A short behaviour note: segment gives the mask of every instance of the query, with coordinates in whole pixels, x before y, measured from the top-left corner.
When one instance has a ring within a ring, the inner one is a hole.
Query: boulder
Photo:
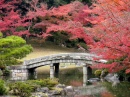
[[[74,88],[72,86],[68,86],[64,88],[65,93],[67,97],[73,97],[75,94]]]
[[[62,89],[66,87],[64,84],[59,84],[55,86],[57,87],[55,88],[62,88]]]
[[[40,88],[39,92],[46,93],[50,90],[49,89],[48,87],[43,87],[41,88]]]
[[[68,93],[69,92],[74,92],[74,88],[72,86],[68,86],[63,89]]]
[[[107,81],[112,83],[112,86],[116,86],[119,82],[120,84],[119,78],[117,74],[113,74],[112,73],[108,74],[105,78],[106,81],[107,79]]]

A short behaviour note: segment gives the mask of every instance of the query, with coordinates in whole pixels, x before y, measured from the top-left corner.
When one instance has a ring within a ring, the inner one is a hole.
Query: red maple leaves
[[[130,12],[130,5],[129,0],[98,0],[98,3],[92,5],[91,8],[92,9],[83,10],[87,13],[91,13],[93,20],[92,19],[86,20],[89,21],[93,24],[95,24],[92,28],[88,28],[88,31],[91,31],[93,35],[94,38],[96,38],[96,40],[92,48],[92,50],[100,55],[102,55],[103,58],[108,60],[109,62],[110,60],[109,64],[105,64],[105,65],[102,64],[98,67],[106,68],[110,69],[109,70],[114,72],[126,69],[126,73],[129,73],[130,71],[130,32],[129,26],[130,24],[130,20],[129,16]]]
[[[9,2],[5,2],[5,0],[1,0],[0,3],[0,29],[3,33],[7,33],[8,32],[20,36],[24,34],[28,35],[29,34],[28,27],[32,26],[34,28],[39,28],[42,30],[41,34],[36,36],[46,38],[51,35],[52,31],[54,33],[58,31],[63,31],[68,34],[70,35],[70,39],[75,39],[79,38],[85,40],[86,44],[90,46],[92,52],[94,52],[102,56],[102,58],[108,60],[109,63],[105,64],[101,64],[97,67],[103,68],[107,68],[111,71],[114,72],[119,71],[123,69],[126,69],[126,73],[130,73],[130,17],[130,5],[129,0],[97,0],[97,3],[93,2],[92,6],[88,7],[77,1],[73,2],[72,3],[54,8],[47,9],[47,5],[43,4],[38,5],[38,0],[34,0],[30,3],[31,7],[26,15],[22,16],[18,10],[16,10],[16,6],[13,5],[22,1],[20,1],[14,0]],[[20,27],[24,27],[24,30],[19,31],[16,29]]]
[[[14,5],[21,2],[20,0],[19,2],[16,0],[5,2],[5,0],[1,0],[0,3],[1,7],[0,5],[0,15],[1,13],[0,20],[0,31],[2,32],[7,34],[5,35],[9,35],[13,34],[21,36],[23,34],[29,34],[27,30],[21,31],[22,32],[17,32],[16,28],[17,29],[19,27],[26,27],[31,23],[25,21],[29,19],[28,18],[24,16],[24,17],[20,15],[18,10],[15,9],[18,8]]]

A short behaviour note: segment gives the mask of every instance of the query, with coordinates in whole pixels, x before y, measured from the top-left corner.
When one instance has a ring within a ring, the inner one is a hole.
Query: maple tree
[[[81,2],[77,1],[73,2],[72,3],[57,7],[58,8],[54,7],[48,10],[46,5],[41,3],[40,7],[37,7],[37,1],[35,0],[33,0],[33,3],[31,3],[31,6],[33,10],[30,10],[27,15],[27,16],[31,18],[34,23],[35,21],[33,28],[40,29],[41,29],[40,35],[38,34],[35,36],[42,37],[45,39],[52,35],[52,33],[61,32],[67,33],[70,37],[69,39],[71,40],[78,39],[82,39],[86,42],[84,43],[90,44],[92,42],[91,39],[86,33],[83,27],[84,26],[86,22],[84,18],[83,17],[86,13],[84,13],[82,17],[79,18],[79,13],[81,13],[82,15],[83,11],[81,10],[86,9],[84,8],[88,6],[84,6]],[[82,22],[80,21],[81,19],[82,18]]]
[[[27,35],[29,34],[28,29],[27,29],[30,23],[28,20],[29,20],[26,16],[22,16],[21,12],[16,5],[21,3],[23,1],[21,0],[17,1],[17,0],[8,1],[4,0],[0,0],[0,31],[5,35],[16,35],[21,36],[25,34]],[[17,29],[22,28],[24,29],[19,30]]]
[[[129,29],[130,24],[130,20],[129,16],[130,12],[130,5],[129,0],[93,0],[93,2],[92,6],[88,7],[87,5],[85,6],[80,2],[76,1],[69,4],[64,5],[56,7],[52,7],[48,9],[47,5],[46,5],[42,3],[38,4],[38,0],[32,0],[32,2],[30,2],[30,7],[28,12],[27,15],[22,16],[18,10],[15,10],[17,7],[13,5],[22,1],[17,2],[17,0],[14,0],[9,2],[5,2],[5,0],[1,0],[0,3],[0,30],[4,33],[13,34],[21,36],[25,34],[28,35],[32,34],[38,37],[45,39],[54,34],[51,33],[66,33],[69,35],[69,39],[71,40],[78,39],[83,39],[87,45],[91,46],[91,51],[97,53],[97,54],[102,56],[102,58],[108,60],[107,64],[101,64],[97,66],[100,68],[108,68],[110,72],[114,72],[119,71],[125,69],[128,74],[130,71],[130,27]],[[37,33],[33,31],[35,29],[39,29]],[[27,28],[31,28],[31,30],[29,29]],[[32,32],[28,32],[32,30]]]
[[[86,28],[89,33],[90,33],[94,40],[93,44],[91,46],[91,51],[97,53],[97,54],[102,56],[103,59],[108,60],[107,64],[100,64],[96,66],[99,68],[108,68],[110,72],[116,72],[122,70],[126,70],[126,73],[130,73],[130,27],[130,5],[129,0],[96,0],[91,7],[83,11],[90,15],[92,17],[86,18],[85,16],[85,19],[86,21],[91,23],[92,25],[92,27]]]

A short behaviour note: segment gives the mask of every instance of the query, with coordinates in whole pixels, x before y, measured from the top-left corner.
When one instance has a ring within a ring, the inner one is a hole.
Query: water
[[[83,81],[82,83],[83,79],[83,75],[81,74],[70,74],[72,75],[68,74],[59,74],[59,76],[58,74],[56,78],[60,79],[59,80],[59,83],[67,85],[78,86],[82,86]],[[51,76],[48,74],[38,74],[37,77],[37,79],[43,79],[48,78]]]

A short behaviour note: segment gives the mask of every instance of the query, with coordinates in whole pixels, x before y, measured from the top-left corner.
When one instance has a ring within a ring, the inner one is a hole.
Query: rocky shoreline
[[[79,97],[87,95],[93,95],[98,94],[102,92],[105,92],[106,90],[107,89],[100,84],[94,85],[90,85],[85,87],[81,86],[80,87],[66,86],[63,84],[59,84],[55,87],[53,88],[55,89],[50,90],[46,87],[45,87],[38,89],[34,94],[33,92],[31,97]]]

